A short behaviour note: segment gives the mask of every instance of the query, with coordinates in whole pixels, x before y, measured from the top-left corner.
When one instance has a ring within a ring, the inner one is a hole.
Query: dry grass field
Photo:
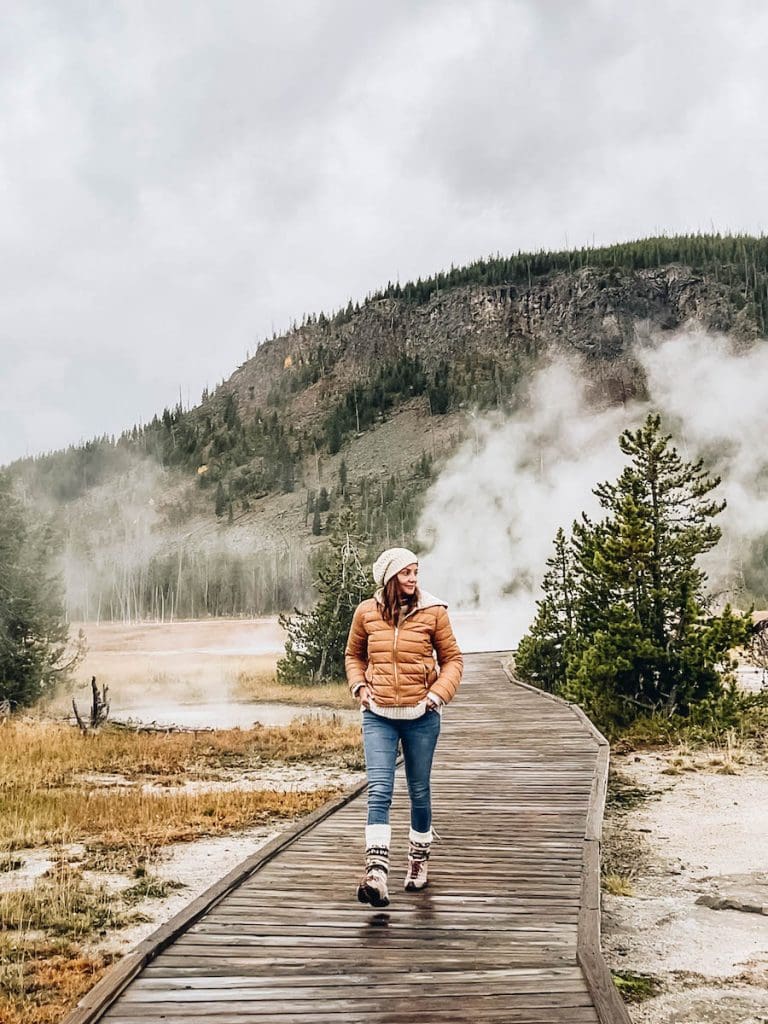
[[[113,958],[102,943],[112,933],[148,919],[142,908],[150,900],[163,900],[177,883],[154,875],[155,865],[167,846],[245,829],[290,820],[323,804],[337,789],[322,783],[324,768],[358,769],[361,765],[360,729],[336,716],[301,718],[287,726],[191,733],[141,733],[110,727],[86,737],[66,723],[34,718],[4,722],[0,728],[0,1019],[6,1024],[49,1024],[59,1019],[95,981]],[[321,784],[284,788],[259,782],[260,777],[294,765],[309,766]],[[30,869],[42,860],[44,871],[36,873]]]

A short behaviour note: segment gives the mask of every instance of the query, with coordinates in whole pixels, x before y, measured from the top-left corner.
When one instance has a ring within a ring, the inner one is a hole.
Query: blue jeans
[[[411,827],[422,834],[431,828],[431,804],[430,779],[433,757],[441,726],[441,715],[429,710],[419,718],[410,720],[396,720],[386,718],[366,709],[363,713],[363,738],[368,781],[368,824],[387,824],[393,795],[398,742],[402,740],[402,744],[411,808]]]

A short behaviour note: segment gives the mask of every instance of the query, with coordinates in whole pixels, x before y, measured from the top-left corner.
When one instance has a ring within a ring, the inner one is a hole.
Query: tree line
[[[529,253],[518,252],[515,256],[492,256],[412,282],[391,284],[370,296],[367,302],[390,298],[416,305],[424,305],[442,291],[470,285],[502,286],[511,284],[527,287],[555,273],[576,271],[588,268],[600,269],[647,270],[678,263],[727,283],[731,287],[736,308],[749,307],[748,312],[763,334],[768,332],[768,236],[706,234],[698,233],[688,235],[660,236],[600,247],[585,246],[578,249]]]
[[[169,622],[174,620],[214,617],[252,617],[273,614],[304,600],[311,591],[311,580],[303,547],[298,543],[277,546],[271,550],[240,552],[221,546],[198,547],[180,542],[171,548],[131,561],[121,552],[93,552],[91,560],[79,569],[84,581],[65,597],[66,618],[71,621]]]

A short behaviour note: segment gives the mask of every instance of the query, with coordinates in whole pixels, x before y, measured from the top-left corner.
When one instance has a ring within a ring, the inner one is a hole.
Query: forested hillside
[[[389,542],[412,543],[422,496],[444,456],[462,440],[469,411],[516,408],[531,369],[552,350],[581,355],[596,403],[624,401],[643,391],[643,377],[631,354],[636,337],[670,330],[692,321],[747,342],[764,335],[768,316],[768,239],[744,237],[692,236],[650,239],[605,248],[491,258],[402,285],[397,283],[331,314],[309,314],[288,333],[265,341],[254,355],[194,408],[168,407],[151,422],[62,451],[14,463],[9,471],[29,504],[52,513],[64,539],[70,614],[73,618],[265,613],[308,598],[308,554],[320,547],[332,517],[349,504],[373,548]]]

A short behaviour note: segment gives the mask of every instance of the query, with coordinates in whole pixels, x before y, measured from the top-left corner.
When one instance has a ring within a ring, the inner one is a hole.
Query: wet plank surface
[[[594,737],[571,708],[507,680],[496,654],[467,655],[464,682],[445,715],[433,773],[434,826],[442,838],[434,844],[427,891],[407,894],[402,888],[407,853],[408,801],[402,769],[398,773],[392,820],[391,905],[383,911],[362,906],[353,898],[363,859],[364,793],[315,826],[226,895],[144,967],[100,1019],[128,1024],[162,1020],[222,1024],[312,1022],[316,1024],[379,1024],[502,1021],[536,1024],[596,1024],[600,1019],[576,956],[582,894],[583,847],[598,750]]]

